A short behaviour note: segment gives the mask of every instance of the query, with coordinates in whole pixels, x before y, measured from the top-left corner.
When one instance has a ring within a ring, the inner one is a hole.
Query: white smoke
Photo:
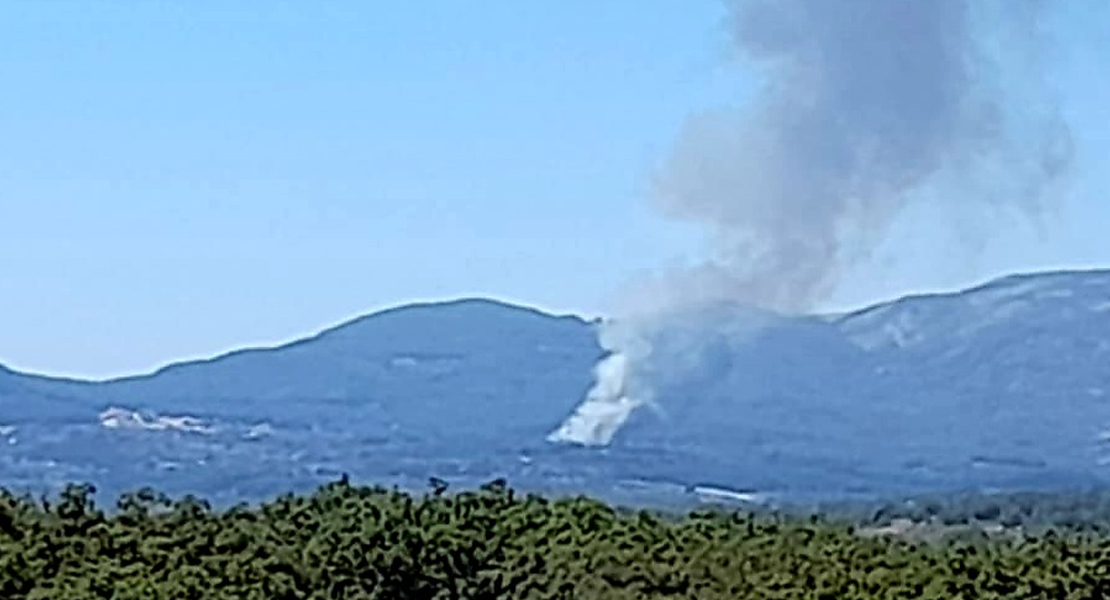
[[[604,358],[595,368],[595,385],[588,392],[585,400],[569,418],[555,431],[549,435],[548,440],[555,442],[566,442],[589,446],[608,445],[618,430],[623,426],[634,410],[642,404],[643,400],[630,397],[627,389],[628,379],[628,357],[624,354],[616,353]]]
[[[1042,41],[1037,20],[1048,5],[1041,0],[851,0],[731,0],[731,27],[739,54],[764,83],[761,94],[742,110],[713,111],[691,117],[653,182],[653,200],[667,216],[703,225],[714,240],[710,258],[702,265],[668,274],[646,286],[638,301],[653,308],[622,316],[623,334],[617,335],[603,327],[602,346],[612,354],[597,369],[597,382],[578,409],[549,440],[594,445],[608,444],[633,411],[651,401],[649,383],[637,370],[652,350],[648,334],[629,334],[640,326],[657,327],[658,317],[727,299],[777,311],[805,311],[834,291],[845,271],[865,260],[885,236],[893,221],[910,205],[951,195],[965,206],[1037,215],[1072,162],[1071,136],[1036,69]]]

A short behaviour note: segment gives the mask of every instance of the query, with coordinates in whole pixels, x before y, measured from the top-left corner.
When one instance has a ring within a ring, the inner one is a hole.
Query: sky
[[[416,300],[482,296],[591,316],[610,312],[615,291],[645,273],[696,256],[705,249],[701,231],[662,219],[646,200],[648,179],[691,113],[742,103],[758,88],[753,77],[731,59],[726,10],[719,0],[526,3],[512,0],[466,3],[448,0],[381,3],[347,1],[149,0],[0,0],[0,365],[36,373],[97,378],[148,371],[168,362],[289,340],[374,310]],[[828,308],[841,309],[920,290],[949,289],[1009,271],[1110,265],[1110,201],[1110,86],[1104,74],[1110,41],[1110,11],[1071,10],[1101,0],[1078,0],[1054,16],[1051,81],[1076,136],[1078,157],[1073,185],[1036,226],[1005,220],[973,228],[959,226],[969,216],[927,208],[905,215],[868,267],[850,275]]]

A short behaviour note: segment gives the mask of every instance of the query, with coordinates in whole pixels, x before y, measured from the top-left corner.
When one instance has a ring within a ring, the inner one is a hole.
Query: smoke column
[[[972,0],[736,0],[729,3],[730,27],[737,52],[761,83],[761,93],[741,108],[691,116],[652,183],[652,200],[666,216],[703,225],[712,240],[712,256],[703,264],[667,273],[644,285],[637,308],[624,315],[622,332],[602,331],[602,345],[613,354],[597,368],[597,382],[579,408],[548,440],[591,445],[606,445],[635,408],[651,402],[649,387],[635,376],[638,362],[651,353],[648,330],[664,315],[725,299],[777,311],[803,312],[832,293],[845,270],[865,260],[881,241],[893,220],[911,203],[944,200],[993,210],[1012,209],[1034,216],[1049,201],[1054,184],[1068,171],[1072,152],[1071,137],[1037,72],[1039,16],[1049,5],[1039,0],[976,1]],[[1020,88],[1020,98],[1008,94]]]

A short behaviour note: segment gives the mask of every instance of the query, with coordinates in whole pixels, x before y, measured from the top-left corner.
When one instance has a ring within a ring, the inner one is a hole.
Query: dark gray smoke
[[[1051,107],[1035,115],[1024,114],[1006,95],[1003,64],[1010,56],[1022,61],[1035,48],[1040,1],[1011,0],[995,5],[967,0],[745,0],[732,2],[732,29],[739,54],[764,79],[762,92],[744,109],[704,114],[691,118],[655,183],[656,199],[667,215],[704,224],[714,235],[716,269],[722,272],[720,295],[777,309],[801,310],[828,296],[847,267],[870,253],[899,211],[945,181],[968,185],[960,202],[1034,210],[1045,201],[1047,185],[1064,173],[1070,161],[1070,137]],[[999,38],[1022,47],[992,48],[989,41]]]
[[[616,336],[611,330],[601,341],[620,358],[598,370],[598,386],[552,439],[587,444],[606,444],[631,411],[652,398],[630,398],[638,362],[652,351],[640,323],[652,324],[659,315],[725,299],[788,312],[808,309],[831,293],[847,269],[870,255],[900,212],[912,203],[957,198],[962,208],[1011,209],[1033,215],[1048,202],[1054,182],[1067,172],[1071,159],[1071,139],[1036,71],[1040,43],[1038,19],[1049,4],[1030,0],[732,0],[730,26],[740,58],[761,81],[761,91],[744,106],[691,117],[654,182],[654,198],[667,215],[706,226],[713,239],[713,256],[701,266],[665,274],[647,285]]]

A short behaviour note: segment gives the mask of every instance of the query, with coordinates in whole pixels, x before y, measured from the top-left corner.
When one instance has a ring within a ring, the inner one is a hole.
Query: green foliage
[[[831,506],[821,507],[821,512],[841,515],[844,519],[872,526],[886,526],[897,520],[908,520],[918,523],[938,523],[950,526],[968,524],[982,526],[994,525],[1041,534],[1050,529],[1072,532],[1110,533],[1110,491],[1102,488],[1061,492],[1026,492],[993,494],[979,493],[952,494],[939,497],[919,497],[895,503],[890,501],[879,505],[846,506],[842,507]]]
[[[111,512],[98,509],[89,486],[70,486],[54,499],[35,500],[0,492],[0,599],[260,599],[615,599],[649,598],[868,599],[924,598],[943,599],[1047,598],[1078,599],[1110,597],[1110,542],[1094,537],[1047,535],[998,541],[975,536],[920,546],[895,539],[859,536],[851,527],[822,520],[700,512],[676,520],[646,512],[620,511],[586,498],[551,500],[534,496],[520,497],[499,480],[470,493],[447,494],[445,482],[432,481],[430,494],[421,498],[383,489],[353,486],[344,479],[305,496],[287,495],[258,506],[239,506],[217,512],[196,497],[172,500],[147,489],[123,496]],[[1005,511],[976,507],[984,515],[1001,518]]]

